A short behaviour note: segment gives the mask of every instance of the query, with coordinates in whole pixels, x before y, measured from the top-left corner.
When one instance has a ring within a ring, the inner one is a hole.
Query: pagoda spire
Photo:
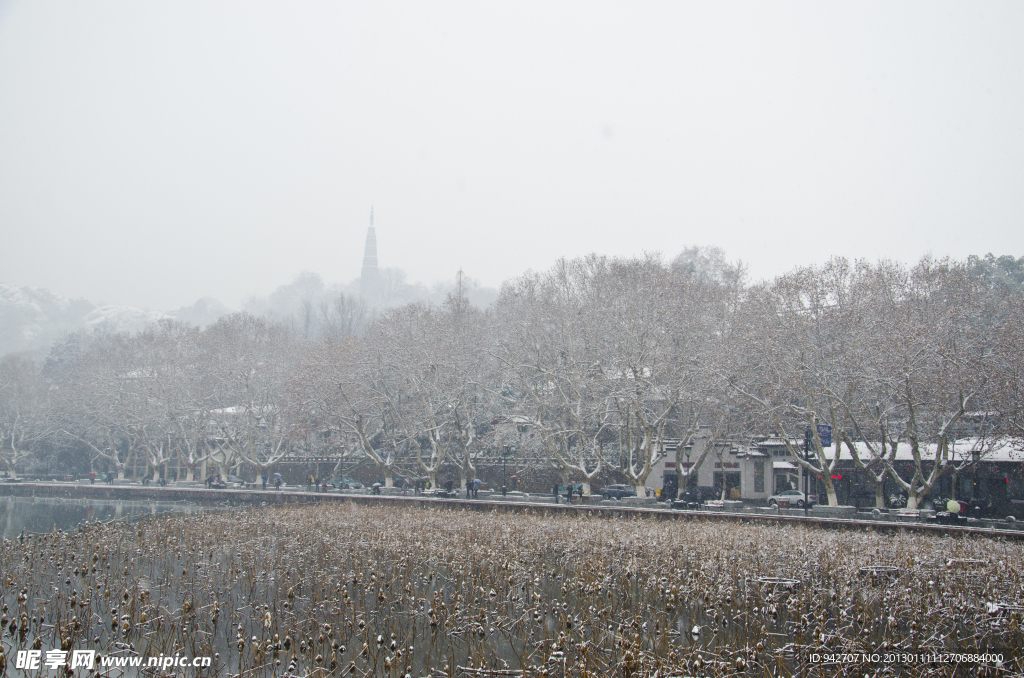
[[[374,211],[371,205],[370,223],[366,237],[360,282],[361,296],[368,299],[375,295],[377,289],[378,275],[377,245],[374,224]]]

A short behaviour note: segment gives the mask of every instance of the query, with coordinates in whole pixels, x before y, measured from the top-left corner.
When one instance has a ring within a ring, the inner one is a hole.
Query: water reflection
[[[20,535],[23,529],[27,533],[48,533],[55,529],[69,531],[86,521],[131,520],[146,516],[172,512],[189,514],[211,509],[187,502],[166,502],[127,500],[104,500],[81,498],[43,498],[1,497],[0,502],[0,538],[12,539]]]

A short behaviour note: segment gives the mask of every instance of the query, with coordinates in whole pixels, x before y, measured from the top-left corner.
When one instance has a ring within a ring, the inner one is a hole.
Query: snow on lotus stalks
[[[518,676],[873,675],[887,668],[861,659],[861,652],[965,652],[1024,647],[1021,627],[1024,593],[1021,544],[990,539],[827,531],[803,526],[713,523],[416,508],[319,505],[150,518],[135,524],[89,524],[78,530],[7,542],[0,549],[0,634],[9,676],[18,649],[92,649],[104,654],[212,656],[215,662],[198,675],[287,676]],[[854,653],[841,668],[813,663],[811,652]],[[908,666],[902,675],[955,675],[953,666]],[[1006,676],[1024,669],[1020,658],[1007,654]]]

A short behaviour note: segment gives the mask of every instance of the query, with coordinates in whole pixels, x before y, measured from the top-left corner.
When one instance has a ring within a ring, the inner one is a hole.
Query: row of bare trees
[[[286,379],[294,368],[295,340],[289,330],[242,313],[225,318],[205,331],[177,322],[164,322],[137,334],[71,335],[55,346],[41,367],[15,355],[4,358],[0,371],[3,387],[3,456],[9,475],[16,474],[18,464],[31,452],[31,443],[54,438],[76,443],[123,480],[126,468],[141,459],[154,475],[171,460],[184,467],[190,481],[211,461],[223,469],[244,461],[257,468],[266,468],[281,458],[295,441],[295,430],[288,423],[282,401]]]
[[[442,306],[414,304],[384,312],[359,335],[313,339],[244,313],[227,317],[205,330],[168,322],[136,335],[73,335],[55,345],[43,367],[11,355],[0,365],[0,451],[10,474],[46,439],[72,440],[120,474],[139,458],[153,471],[174,458],[195,478],[211,463],[224,470],[243,462],[260,473],[290,454],[368,461],[380,468],[388,483],[401,468],[436,480],[441,469],[458,474],[463,485],[475,478],[480,460],[509,454],[514,464],[547,467],[567,479],[587,480],[611,468],[642,489],[668,444],[684,446],[701,436],[705,455],[720,441],[742,441],[767,434],[786,440],[796,461],[824,480],[830,504],[837,503],[830,477],[839,455],[822,447],[816,425],[831,424],[837,445],[880,486],[890,475],[916,504],[944,474],[955,473],[1005,441],[1024,438],[1021,398],[1022,300],[1019,291],[993,283],[962,262],[926,259],[915,266],[835,260],[755,285],[745,285],[741,268],[701,251],[688,251],[667,266],[657,258],[618,259],[595,256],[561,261],[545,273],[530,272],[504,285],[499,300],[485,312],[470,305],[459,283]],[[909,474],[895,463],[897,449],[910,449],[914,468]],[[804,430],[811,430],[814,454],[807,460],[802,453]],[[678,465],[680,475],[695,473],[704,456],[691,469]]]

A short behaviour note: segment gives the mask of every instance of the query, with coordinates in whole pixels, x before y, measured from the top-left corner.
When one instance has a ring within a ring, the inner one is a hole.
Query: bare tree
[[[925,259],[912,269],[884,262],[877,265],[835,259],[823,267],[802,269],[749,291],[733,354],[738,359],[729,374],[731,387],[753,405],[762,422],[786,441],[792,456],[808,473],[821,477],[831,506],[837,503],[831,476],[844,443],[856,464],[874,480],[877,502],[887,474],[908,494],[911,509],[930,492],[939,478],[983,456],[998,441],[996,421],[986,409],[994,397],[996,360],[991,340],[1004,315],[997,309],[998,299],[959,263]],[[830,424],[837,440],[835,454],[826,454],[818,434],[818,424]],[[808,432],[812,458],[805,459],[798,441]],[[904,445],[911,458],[908,472],[896,456]]]
[[[721,419],[710,412],[721,403],[713,365],[717,351],[711,348],[720,335],[722,300],[711,284],[669,271],[656,257],[622,260],[593,256],[570,261],[562,260],[546,274],[529,274],[505,286],[496,310],[502,331],[497,354],[505,368],[503,383],[495,390],[516,418],[538,433],[547,461],[566,481],[572,472],[590,480],[606,463],[624,473],[642,492],[669,439],[681,437],[684,448],[702,427]]]
[[[592,262],[560,260],[547,274],[527,274],[503,287],[496,309],[498,336],[494,354],[503,368],[491,390],[511,420],[534,431],[547,464],[561,475],[563,484],[568,481],[570,473],[577,473],[588,481],[600,471],[603,460],[602,447],[610,414],[605,400],[595,386],[602,381],[598,337],[588,312],[585,294]]]
[[[287,416],[286,385],[297,358],[297,347],[285,327],[245,314],[236,314],[222,319],[206,330],[205,342],[214,356],[217,382],[214,398],[217,405],[209,410],[210,424],[216,431],[217,449],[213,457],[228,468],[239,458],[263,473],[286,455],[297,436],[294,419]]]
[[[385,403],[397,437],[396,442],[415,456],[415,463],[436,486],[438,470],[447,463],[456,467],[463,487],[476,477],[476,458],[487,451],[481,435],[495,416],[485,384],[489,382],[486,365],[488,338],[482,313],[471,306],[458,283],[441,308],[414,304],[388,312],[365,335],[377,355],[378,364],[387,366],[373,385],[379,399]]]
[[[8,478],[17,478],[17,465],[31,454],[34,445],[48,436],[52,430],[49,414],[49,389],[37,365],[26,357],[13,354],[0,359],[0,458],[4,461]]]
[[[178,460],[186,469],[186,481],[193,481],[209,457],[211,449],[207,443],[208,429],[216,382],[215,374],[202,343],[202,331],[190,325],[171,321],[164,321],[140,334],[135,342],[146,366],[144,372],[150,406],[149,420],[145,422],[144,443],[156,479],[156,468],[173,459]]]
[[[127,466],[135,459],[140,443],[138,427],[145,404],[138,384],[145,374],[128,334],[104,334],[94,338],[81,355],[61,373],[56,383],[56,394],[58,418],[63,433],[87,446],[95,459],[102,459],[123,481]]]
[[[330,299],[321,301],[319,307],[319,320],[321,327],[321,334],[325,337],[339,338],[358,334],[364,329],[367,316],[366,306],[360,299],[340,293]]]
[[[306,434],[314,433],[322,438],[343,442],[334,444],[350,455],[357,455],[374,463],[385,477],[385,486],[392,487],[399,448],[404,439],[404,430],[398,426],[388,399],[387,381],[392,368],[385,355],[375,348],[372,339],[365,337],[326,341],[303,360],[290,383],[289,389],[292,394],[292,409]]]
[[[992,409],[997,410],[1002,429],[1006,435],[1021,447],[1024,442],[1024,293],[1019,291],[1001,295],[1001,313],[1004,320],[992,335],[992,349],[997,371],[993,378],[996,385],[991,403]]]
[[[864,333],[865,344],[851,370],[864,385],[863,394],[846,410],[857,433],[873,456],[882,459],[890,476],[908,495],[908,508],[915,508],[944,474],[957,472],[981,459],[1002,440],[997,404],[1000,398],[1000,352],[996,350],[998,338],[1009,317],[1003,293],[988,288],[961,263],[926,259],[910,270],[896,264],[881,264],[866,272],[870,282],[858,289],[858,298],[866,310],[865,322],[872,331]],[[906,444],[912,459],[908,470],[902,470],[894,458],[897,444]],[[878,448],[888,442],[888,451]]]
[[[748,402],[761,426],[777,434],[785,443],[791,456],[808,474],[822,478],[830,506],[839,505],[831,475],[841,455],[826,455],[817,426],[825,423],[837,431],[847,422],[839,420],[844,413],[836,396],[845,389],[839,382],[850,329],[850,319],[846,311],[849,265],[845,260],[835,259],[821,269],[806,268],[747,290],[731,339],[731,363],[724,373],[732,390]]]

